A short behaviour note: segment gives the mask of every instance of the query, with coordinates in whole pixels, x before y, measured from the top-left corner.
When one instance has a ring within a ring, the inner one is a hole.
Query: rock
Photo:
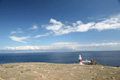
[[[41,78],[47,78],[45,76],[41,75]]]

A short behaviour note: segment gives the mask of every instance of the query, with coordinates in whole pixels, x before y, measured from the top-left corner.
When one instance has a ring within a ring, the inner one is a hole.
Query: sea
[[[82,60],[96,60],[99,64],[107,66],[120,66],[120,51],[82,51],[80,52],[44,52],[28,53],[0,53],[0,64],[11,63],[17,63],[32,62],[40,62],[51,63],[55,63],[62,64],[60,63],[68,64],[72,64],[76,63],[75,64],[79,63],[79,62],[78,58],[80,54],[82,56]]]

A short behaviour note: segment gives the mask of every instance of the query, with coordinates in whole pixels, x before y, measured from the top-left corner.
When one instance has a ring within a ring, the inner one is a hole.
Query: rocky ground
[[[77,64],[61,64],[45,63],[14,63],[10,64],[0,64],[0,80],[120,80],[120,67],[114,67],[98,65],[85,65],[81,66]]]

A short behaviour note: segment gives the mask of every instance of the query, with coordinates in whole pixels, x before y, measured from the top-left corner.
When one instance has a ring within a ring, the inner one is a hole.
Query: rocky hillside
[[[85,65],[81,66],[77,64],[61,64],[45,63],[14,63],[10,64],[0,64],[0,80],[120,80],[120,67],[111,67],[99,65]]]

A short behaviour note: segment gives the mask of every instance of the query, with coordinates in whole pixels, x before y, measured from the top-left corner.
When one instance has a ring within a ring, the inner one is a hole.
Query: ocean
[[[16,63],[31,62],[40,62],[55,63],[66,63],[64,64],[78,63],[79,61],[78,59],[80,53],[81,55],[83,60],[92,60],[92,59],[96,60],[99,64],[109,66],[120,66],[120,51],[82,51],[80,52],[47,52],[31,53],[0,53],[0,64],[9,63]]]

